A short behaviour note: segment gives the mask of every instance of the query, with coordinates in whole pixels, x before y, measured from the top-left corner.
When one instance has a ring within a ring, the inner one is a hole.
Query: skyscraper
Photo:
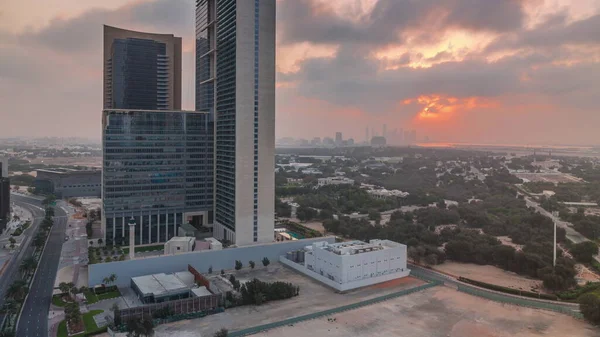
[[[275,0],[196,0],[196,109],[208,111],[215,124],[215,214],[213,235],[220,239],[226,239],[238,245],[273,241],[274,216],[275,72]]]
[[[382,136],[385,138],[387,138],[387,125],[385,124],[383,124],[382,129]]]
[[[104,109],[102,119],[103,157],[102,195],[103,206],[102,227],[105,236],[105,243],[111,245],[129,245],[129,229],[128,220],[135,218],[135,245],[165,242],[176,235],[178,227],[183,223],[191,223],[197,228],[212,223],[213,209],[213,169],[212,136],[213,130],[209,125],[206,112],[191,111]]]
[[[132,31],[104,25],[104,92],[103,105],[104,109],[181,110],[181,55],[182,45],[181,38],[170,34],[156,34]]]

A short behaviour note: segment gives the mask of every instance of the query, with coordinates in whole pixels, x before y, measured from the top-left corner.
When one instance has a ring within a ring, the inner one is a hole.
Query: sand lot
[[[275,329],[255,335],[266,337],[284,336],[289,337],[337,336],[378,337],[396,336],[409,337],[525,337],[544,336],[569,337],[600,336],[600,330],[586,323],[562,314],[501,304],[465,294],[445,287],[435,287],[424,291],[339,314]]]
[[[519,275],[515,273],[506,271],[495,266],[453,262],[452,261],[448,261],[440,265],[436,265],[434,269],[456,276],[460,276],[479,281],[512,288],[517,289],[530,291],[532,289],[539,291],[542,287],[542,281],[529,278]]]

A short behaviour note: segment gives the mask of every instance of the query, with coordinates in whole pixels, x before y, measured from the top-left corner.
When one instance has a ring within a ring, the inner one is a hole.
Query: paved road
[[[565,229],[567,238],[574,243],[579,243],[589,241],[586,237],[581,234],[573,229],[571,223],[563,221],[556,217],[551,213],[544,209],[536,202],[529,197],[525,197],[526,204],[528,207],[532,207],[541,214],[550,218],[557,223],[557,226]]]
[[[41,259],[22,312],[17,328],[16,337],[46,337],[48,334],[48,316],[54,284],[61,252],[62,245],[64,241],[67,219],[67,215],[63,209],[59,207],[55,207],[54,225],[51,230],[49,238]],[[20,203],[26,202],[35,205],[41,206],[41,201],[36,199],[13,195],[13,201]]]
[[[25,235],[16,256],[11,257],[5,270],[0,278],[0,306],[4,304],[5,300],[5,293],[7,289],[13,282],[19,278],[18,268],[23,260],[33,255],[34,248],[31,244],[33,238],[37,232],[37,230],[45,214],[42,208],[36,206],[36,203],[23,203],[21,199],[14,196],[12,196],[11,201],[18,203],[17,204],[31,213],[33,217],[32,225],[29,229],[25,231]],[[0,322],[4,321],[6,315],[2,314],[0,316]]]

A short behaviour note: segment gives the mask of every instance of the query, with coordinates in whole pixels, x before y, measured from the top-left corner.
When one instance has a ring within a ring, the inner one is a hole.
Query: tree
[[[10,248],[12,249],[16,248],[15,247],[16,240],[14,238],[10,237],[9,240],[10,244]]]
[[[221,328],[219,331],[215,332],[214,337],[228,337],[228,330],[225,328]]]
[[[112,284],[114,284],[116,282],[117,278],[118,278],[116,274],[112,273],[114,274],[111,274],[109,277],[111,285]]]
[[[16,312],[18,305],[18,304],[16,301],[12,300],[8,300],[6,301],[5,301],[2,307],[2,312],[8,314],[12,314]]]
[[[576,244],[570,249],[570,252],[577,261],[584,263],[591,263],[594,255],[598,254],[598,247],[596,243],[589,241]]]
[[[243,265],[241,261],[237,260],[235,262],[235,270],[239,270],[242,269]]]
[[[61,282],[59,285],[59,290],[64,294],[68,294],[70,288],[69,284],[65,282]]]
[[[580,310],[586,320],[593,324],[600,324],[600,298],[592,293],[588,293],[583,295],[578,299]]]
[[[98,244],[98,245],[102,245],[103,241],[101,238],[97,240]]]
[[[212,274],[213,270],[212,264],[208,269],[208,274]]]
[[[249,261],[249,266],[250,264],[251,269],[254,269],[255,265],[255,262],[253,261]]]
[[[437,261],[438,259],[436,254],[428,254],[430,255],[426,255],[425,259],[425,263],[430,266],[436,265],[438,263]]]
[[[266,257],[265,256],[262,260],[262,262],[263,266],[267,267],[270,263],[269,259]]]
[[[7,298],[11,298],[17,301],[22,301],[25,297],[28,291],[28,288],[26,282],[22,280],[16,280],[11,284],[7,290],[5,295]]]
[[[35,270],[37,266],[37,262],[35,258],[33,257],[29,257],[22,261],[22,262],[20,266],[19,267],[19,271],[23,274],[27,274],[31,271]]]
[[[91,246],[93,246],[93,242],[91,239],[89,242],[90,247]]]
[[[127,337],[154,336],[154,325],[151,317],[146,315],[142,319],[135,318],[128,320],[126,324],[127,326]]]
[[[377,210],[371,209],[368,214],[369,219],[374,221],[381,220],[381,215]]]
[[[225,272],[222,268],[220,274],[223,275],[225,274]]]

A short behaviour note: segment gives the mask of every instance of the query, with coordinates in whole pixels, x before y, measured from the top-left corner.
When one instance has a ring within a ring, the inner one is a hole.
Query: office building
[[[41,193],[48,193],[53,194],[60,198],[85,197],[101,197],[101,178],[102,174],[101,170],[80,170],[64,168],[57,168],[55,169],[40,169],[36,170],[36,178],[34,182],[35,190]]]
[[[176,37],[171,34],[153,34],[122,29],[104,25],[104,50],[103,54],[104,66],[103,106],[105,109],[181,110],[181,63],[182,43],[180,37]]]
[[[365,130],[365,142],[368,144],[370,142],[370,138],[369,127],[366,127]]]
[[[135,224],[135,244],[163,243],[176,235],[178,227],[183,223],[190,223],[196,226],[205,226],[212,223],[213,171],[212,134],[207,112],[186,111],[108,109],[103,111],[102,124],[103,154],[102,190],[103,208],[102,225],[106,244],[129,245],[129,230],[128,221],[133,217]]]
[[[388,138],[387,137],[387,125],[385,124],[383,124],[382,129],[382,137]]]
[[[274,155],[275,141],[274,129],[275,121],[275,12],[276,0],[196,0],[196,109],[208,112],[215,122],[215,205],[214,236],[221,240],[225,239],[239,246],[274,241]]]
[[[345,291],[408,276],[410,271],[407,267],[407,246],[388,240],[370,240],[369,243],[358,241],[353,241],[337,243],[316,242],[300,251],[292,251],[281,257],[280,261],[289,266],[340,291]]]
[[[0,232],[3,232],[7,224],[11,217],[10,206],[10,180],[8,176],[8,158],[0,158]]]

